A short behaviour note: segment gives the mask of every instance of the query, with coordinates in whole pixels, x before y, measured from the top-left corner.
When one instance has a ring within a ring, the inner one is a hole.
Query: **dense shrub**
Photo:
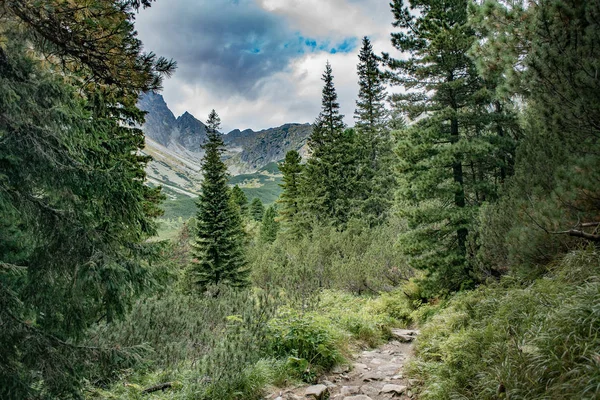
[[[597,276],[600,271],[600,254],[594,249],[569,254],[555,269],[553,276],[540,279],[528,286],[509,276],[497,284],[485,286],[471,292],[458,294],[423,326],[417,349],[419,358],[411,367],[411,374],[424,380],[420,399],[470,398],[475,399],[543,399],[558,398],[591,399],[600,397],[600,364],[597,359],[600,352],[600,281]]]
[[[403,222],[393,219],[385,225],[372,229],[366,227],[356,221],[349,223],[347,229],[341,232],[332,227],[316,226],[310,236],[299,239],[281,234],[273,244],[256,244],[251,250],[249,257],[253,272],[254,283],[261,288],[272,285],[285,289],[289,297],[295,297],[297,301],[305,306],[311,303],[310,299],[316,296],[324,289],[337,289],[360,295],[365,294],[373,295],[383,291],[392,290],[412,277],[412,273],[394,245],[398,231],[404,229]]]
[[[341,350],[344,336],[340,331],[328,325],[326,321],[315,319],[311,315],[301,314],[290,310],[285,312],[270,322],[270,352],[274,357],[287,359],[292,371],[296,372],[297,376],[310,383],[321,373],[330,369],[344,360]]]

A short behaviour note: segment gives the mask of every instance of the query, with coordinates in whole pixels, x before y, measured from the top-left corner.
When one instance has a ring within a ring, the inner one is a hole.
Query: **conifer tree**
[[[412,265],[429,271],[429,289],[435,292],[458,289],[472,285],[472,267],[468,262],[467,243],[479,204],[496,199],[501,168],[504,156],[498,143],[493,114],[489,112],[492,100],[485,85],[468,53],[475,40],[475,32],[468,22],[467,1],[413,0],[395,0],[392,4],[396,27],[402,30],[392,34],[392,45],[411,56],[405,60],[388,60],[395,73],[393,77],[395,83],[404,87],[406,94],[395,96],[396,103],[402,108],[410,119],[418,121],[398,135],[399,181],[402,214],[410,221],[411,231],[402,237],[404,251],[410,255]]]
[[[264,213],[260,230],[260,240],[265,243],[270,243],[274,242],[277,236],[279,229],[279,222],[275,220],[277,216],[277,212],[274,206],[269,206]]]
[[[301,164],[301,156],[296,150],[287,151],[284,162],[279,165],[279,169],[283,174],[281,187],[282,192],[276,203],[280,205],[279,210],[279,221],[281,221],[286,229],[293,233],[298,233],[298,222],[297,220],[299,209],[300,196],[299,187],[303,167]]]
[[[262,221],[262,220],[265,210],[264,206],[262,202],[259,198],[254,198],[250,205],[250,215],[254,220],[259,222]]]
[[[554,1],[544,0],[523,6],[515,6],[507,2],[494,0],[485,2],[474,10],[474,23],[486,36],[487,40],[479,42],[475,52],[486,75],[500,75],[507,78],[508,93],[521,96],[527,106],[523,118],[523,137],[519,143],[514,176],[508,181],[506,193],[498,205],[487,207],[483,217],[482,253],[486,268],[502,273],[511,268],[525,269],[528,274],[545,265],[560,255],[585,243],[599,243],[600,188],[600,81],[597,74],[600,57],[600,4],[596,1],[578,1],[572,0]]]
[[[350,212],[350,203],[354,172],[353,168],[353,152],[354,130],[345,130],[344,117],[340,113],[337,95],[333,82],[332,67],[328,62],[322,78],[325,84],[322,93],[322,106],[321,111],[314,124],[313,130],[308,141],[311,154],[305,166],[301,181],[302,209],[302,224],[306,226],[317,222],[322,223],[332,223],[338,226],[343,226],[348,220]]]
[[[238,207],[231,198],[231,192],[227,184],[228,180],[227,168],[221,159],[224,148],[223,136],[217,131],[220,127],[220,119],[216,112],[212,110],[207,121],[207,133],[208,139],[204,146],[205,154],[202,161],[203,177],[201,193],[197,202],[197,232],[193,248],[195,259],[190,267],[190,271],[193,284],[200,290],[204,290],[209,284],[224,284],[236,287],[242,287],[247,285],[249,272],[246,268],[246,261],[243,247],[245,234],[243,230],[241,218]]]
[[[127,360],[133,350],[85,346],[86,332],[94,324],[110,322],[123,315],[131,301],[145,289],[151,272],[147,262],[156,246],[146,240],[156,233],[155,216],[160,215],[161,188],[146,187],[144,169],[149,158],[140,154],[144,143],[144,134],[138,127],[144,122],[143,113],[135,105],[140,92],[160,89],[162,76],[172,73],[174,63],[144,52],[133,28],[134,11],[140,3],[108,1],[70,2],[50,0],[40,4],[30,1],[3,2],[0,6],[2,17],[0,49],[0,212],[2,216],[0,246],[0,399],[40,398],[82,398],[81,387],[86,378],[111,365],[111,359]]]
[[[354,191],[354,201],[355,215],[371,225],[379,223],[384,219],[392,203],[394,182],[392,170],[392,146],[388,122],[388,115],[384,103],[387,96],[385,91],[383,74],[379,69],[379,61],[368,37],[363,37],[363,46],[359,54],[358,74],[359,78],[359,92],[355,114],[356,144],[355,148],[356,158],[357,181]]]
[[[242,217],[246,217],[248,214],[248,201],[247,197],[241,188],[236,184],[231,190],[231,194],[232,200],[239,208],[240,213]]]

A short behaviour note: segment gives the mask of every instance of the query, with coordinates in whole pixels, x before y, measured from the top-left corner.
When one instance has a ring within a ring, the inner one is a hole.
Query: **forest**
[[[249,200],[239,186],[230,186],[218,109],[207,115],[208,138],[202,163],[202,190],[196,201],[196,213],[171,240],[157,240],[157,218],[164,214],[161,188],[147,185],[145,168],[151,159],[144,155],[143,113],[136,105],[141,93],[158,92],[177,68],[177,63],[145,49],[134,27],[137,15],[153,5],[153,0],[0,0],[0,399],[298,399],[289,389],[325,382],[322,377],[340,368],[347,373],[356,354],[389,344],[398,328],[419,330],[411,356],[399,377],[408,386],[390,395],[331,396],[340,399],[600,399],[600,2],[592,0],[391,0],[392,45],[402,57],[380,52],[365,35],[356,64],[359,90],[352,127],[345,125],[335,85],[335,64],[323,65],[321,106],[308,141],[309,157],[290,150],[279,164],[282,193],[273,205]]]

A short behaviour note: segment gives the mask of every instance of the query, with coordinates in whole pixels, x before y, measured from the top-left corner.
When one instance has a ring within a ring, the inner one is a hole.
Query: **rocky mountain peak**
[[[272,162],[276,162],[284,159],[286,151],[293,150],[303,151],[311,131],[311,124],[286,124],[282,126],[259,131],[234,129],[223,137],[227,148],[224,155],[224,159],[233,175],[240,173],[252,173]],[[174,154],[183,157],[193,163],[198,163],[202,155],[202,146],[207,138],[207,129],[204,123],[197,119],[187,111],[177,118],[172,113],[161,95],[153,93],[146,93],[140,99],[138,105],[142,110],[147,111],[146,122],[142,127],[147,137],[161,145]]]
[[[143,128],[146,136],[163,145],[168,145],[170,138],[172,129],[170,128],[175,124],[176,120],[174,115],[168,107],[162,95],[151,92],[142,95],[139,100],[138,107],[142,110],[147,112],[145,119],[145,123]]]

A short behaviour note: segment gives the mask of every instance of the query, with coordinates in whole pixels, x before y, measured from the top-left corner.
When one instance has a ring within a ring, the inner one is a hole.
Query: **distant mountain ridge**
[[[141,95],[137,107],[147,112],[146,121],[142,128],[146,137],[145,153],[154,158],[147,168],[148,179],[151,184],[162,185],[172,198],[177,198],[181,195],[194,196],[199,192],[201,182],[200,165],[203,154],[202,145],[207,139],[207,126],[187,111],[178,117],[174,115],[161,95],[152,93]],[[279,127],[256,131],[250,129],[242,130],[236,129],[223,136],[226,148],[223,158],[232,176],[255,174],[263,174],[263,170],[267,165],[283,160],[288,151],[297,149],[304,157],[307,152],[307,141],[312,129],[310,124],[289,123]]]

